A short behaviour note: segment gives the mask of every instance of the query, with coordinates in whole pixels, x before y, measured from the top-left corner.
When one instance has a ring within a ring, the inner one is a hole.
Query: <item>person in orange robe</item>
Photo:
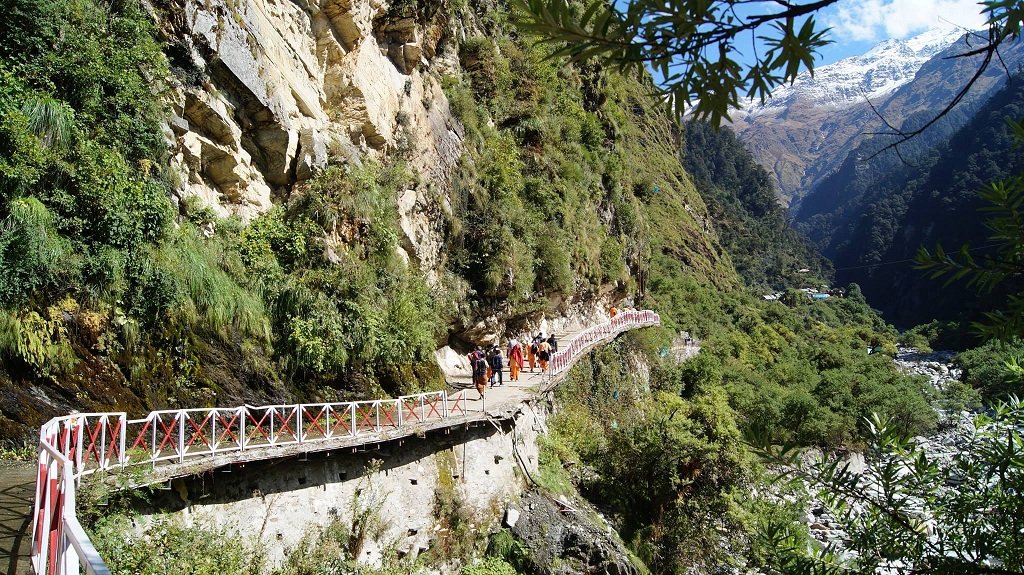
[[[537,354],[542,372],[547,370],[551,347],[546,339],[542,339],[538,346],[538,352]]]
[[[534,338],[528,348],[528,361],[531,373],[533,372],[535,367],[536,361],[536,354],[538,349],[539,341],[539,333],[538,336]]]
[[[521,343],[517,340],[514,339],[509,342],[508,353],[511,380],[518,381],[519,372],[523,366],[523,352]]]

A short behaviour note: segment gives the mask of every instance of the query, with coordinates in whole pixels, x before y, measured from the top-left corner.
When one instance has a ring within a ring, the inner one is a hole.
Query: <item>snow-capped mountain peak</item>
[[[864,102],[865,98],[874,100],[892,93],[912,79],[923,64],[935,55],[954,43],[965,33],[962,29],[945,28],[927,31],[917,36],[905,40],[893,39],[882,41],[864,54],[850,57],[816,69],[813,77],[808,73],[800,74],[793,84],[777,88],[772,97],[762,106],[757,100],[749,100],[739,116],[756,115],[781,111],[799,100],[805,104],[838,108]]]

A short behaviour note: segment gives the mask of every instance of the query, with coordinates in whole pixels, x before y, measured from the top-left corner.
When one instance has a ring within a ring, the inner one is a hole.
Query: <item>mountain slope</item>
[[[1024,117],[1024,90],[1019,78],[991,98],[967,123],[943,144],[913,155],[911,164],[892,158],[879,158],[863,166],[848,160],[839,172],[825,181],[801,206],[796,225],[823,246],[824,253],[834,261],[839,281],[860,283],[867,300],[880,309],[890,321],[905,327],[935,319],[972,319],[999,299],[1000,293],[982,297],[960,286],[941,287],[941,282],[928,280],[909,263],[919,246],[933,247],[937,242],[952,250],[969,241],[976,247],[985,244],[986,230],[977,192],[989,183],[1012,175],[1023,169],[1024,165],[1005,119]]]
[[[776,178],[782,203],[795,205],[843,162],[871,133],[884,131],[885,127],[878,114],[897,127],[910,127],[945,106],[976,70],[981,59],[952,57],[970,49],[965,36],[954,42],[955,37],[931,32],[906,41],[886,41],[864,55],[844,60],[817,70],[814,79],[804,75],[791,87],[783,88],[767,103],[736,114],[733,128],[755,156]],[[965,100],[965,105],[984,100],[1005,81],[1005,70],[993,65],[979,80]],[[1010,70],[1022,59],[1020,42],[1003,48],[1002,56]],[[891,140],[876,139],[872,153]],[[945,122],[963,121],[963,116],[947,118]],[[876,112],[865,98],[870,98]]]
[[[729,128],[714,129],[704,122],[690,122],[686,124],[684,134],[683,162],[708,205],[719,238],[732,257],[737,270],[749,286],[768,291],[781,291],[809,280],[798,270],[809,269],[813,278],[819,278],[815,285],[831,280],[831,265],[810,241],[788,225],[784,210],[775,199],[775,190],[768,172],[756,162]]]

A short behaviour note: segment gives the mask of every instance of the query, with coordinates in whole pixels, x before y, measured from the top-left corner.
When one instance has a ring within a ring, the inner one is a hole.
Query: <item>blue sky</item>
[[[929,29],[937,27],[961,27],[965,29],[981,29],[984,21],[980,13],[981,7],[976,0],[841,0],[816,16],[819,22],[833,28],[829,36],[835,43],[822,50],[817,66],[825,65],[845,57],[863,53],[882,40],[893,38],[907,38]]]

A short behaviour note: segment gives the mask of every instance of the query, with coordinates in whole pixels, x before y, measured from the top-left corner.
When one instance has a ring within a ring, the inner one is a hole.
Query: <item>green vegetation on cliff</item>
[[[922,434],[934,428],[936,417],[929,400],[936,399],[924,382],[898,372],[886,353],[866,354],[869,346],[892,348],[896,332],[882,324],[855,291],[852,297],[822,302],[798,300],[792,307],[741,294],[727,294],[693,283],[666,293],[658,286],[649,295],[666,320],[675,321],[695,315],[704,319],[692,331],[702,338],[700,355],[681,364],[669,348],[672,331],[653,327],[597,352],[575,367],[559,391],[560,409],[551,424],[552,433],[541,456],[543,482],[551,489],[568,490],[563,468],[579,490],[615,519],[624,539],[654,573],[676,573],[728,563],[759,563],[763,551],[750,543],[758,526],[780,510],[748,496],[759,485],[758,468],[742,441],[743,432],[755,432],[779,442],[847,449],[863,445],[868,431],[863,421],[874,412],[890,419],[899,433]],[[641,376],[646,365],[650,368],[649,378]]]
[[[27,430],[18,424],[38,425],[56,411],[120,409],[136,412],[151,408],[233,402],[379,395],[438,385],[439,376],[431,355],[441,329],[438,311],[422,275],[397,259],[395,190],[410,179],[402,166],[369,164],[360,169],[331,168],[281,206],[245,226],[235,219],[221,219],[195,201],[172,206],[161,123],[165,118],[161,91],[168,71],[149,16],[136,1],[108,5],[86,0],[18,0],[7,6],[0,34],[0,180],[0,436],[17,437]],[[33,384],[48,388],[49,402],[27,392]]]
[[[704,203],[677,159],[678,132],[649,95],[649,87],[595,67],[565,67],[546,59],[547,51],[530,46],[514,34],[492,30],[490,36],[470,38],[460,47],[460,57],[468,78],[447,78],[445,85],[452,107],[465,126],[467,152],[462,161],[455,201],[452,268],[468,280],[480,306],[516,313],[613,290],[618,297],[643,293],[655,245],[668,249],[687,274],[726,289],[736,286],[735,273],[709,225]]]

